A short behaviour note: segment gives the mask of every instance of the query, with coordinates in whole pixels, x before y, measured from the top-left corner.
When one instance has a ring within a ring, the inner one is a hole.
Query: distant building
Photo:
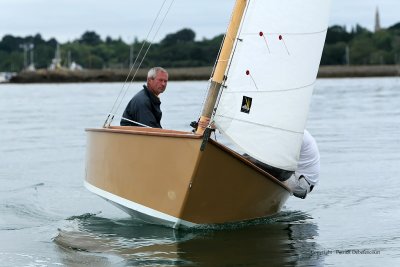
[[[78,71],[83,69],[82,66],[73,61],[70,65],[69,68],[69,70],[74,71]]]
[[[35,71],[36,69],[34,63],[31,63],[26,69],[26,71]]]
[[[12,77],[16,75],[16,73],[6,72],[0,72],[0,83],[4,83],[9,82]]]
[[[381,27],[380,20],[380,16],[378,7],[376,8],[375,17],[375,32],[377,32],[381,30],[382,29]]]
[[[21,47],[24,51],[24,70],[27,71],[35,71],[34,56],[34,44],[32,43],[22,43],[24,44],[20,44],[20,49]],[[29,62],[28,58],[28,54],[30,51],[30,64],[28,65]]]
[[[0,72],[0,83],[7,82],[8,80],[6,74],[7,73]]]
[[[62,69],[61,62],[61,56],[59,44],[57,44],[55,54],[55,56],[52,60],[52,62],[48,68],[50,70],[57,70]]]

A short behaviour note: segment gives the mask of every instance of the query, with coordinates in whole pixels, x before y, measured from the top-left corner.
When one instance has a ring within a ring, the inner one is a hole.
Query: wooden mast
[[[207,125],[210,119],[223,82],[225,77],[224,77],[235,42],[239,29],[246,6],[248,0],[237,0],[233,12],[232,16],[224,41],[219,58],[218,58],[214,73],[208,92],[207,98],[203,108],[201,116],[199,122],[200,122],[196,132],[198,134],[203,134],[205,129],[202,125]]]

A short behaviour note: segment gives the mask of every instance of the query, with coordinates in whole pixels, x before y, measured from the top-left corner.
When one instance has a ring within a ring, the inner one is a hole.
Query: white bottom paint
[[[142,205],[118,196],[94,186],[89,183],[85,181],[84,186],[90,191],[111,202],[121,209],[129,214],[134,217],[150,223],[160,224],[175,228],[183,227],[194,227],[198,226],[198,225],[169,215],[147,207]]]

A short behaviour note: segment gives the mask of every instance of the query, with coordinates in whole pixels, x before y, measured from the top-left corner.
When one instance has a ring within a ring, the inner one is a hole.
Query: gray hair
[[[154,67],[149,70],[147,75],[147,79],[154,79],[156,77],[157,73],[162,72],[169,74],[168,73],[164,68],[160,67]]]

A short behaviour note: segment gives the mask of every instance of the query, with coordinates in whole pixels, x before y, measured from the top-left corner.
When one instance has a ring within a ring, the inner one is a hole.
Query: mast
[[[248,0],[237,0],[232,15],[231,19],[224,41],[219,57],[218,57],[216,66],[208,92],[207,98],[203,108],[202,113],[200,118],[200,122],[206,123],[210,119],[223,82],[225,78],[224,77],[235,42],[240,26]],[[203,134],[205,129],[204,127],[201,127],[199,123],[196,133],[199,134]]]

